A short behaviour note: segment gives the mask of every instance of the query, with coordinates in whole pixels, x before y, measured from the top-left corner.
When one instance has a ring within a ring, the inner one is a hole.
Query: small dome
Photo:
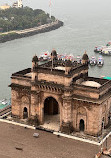
[[[83,55],[82,60],[88,60],[89,58],[85,50],[85,53]]]
[[[36,55],[34,57],[33,55],[32,62],[38,62],[38,58]]]
[[[51,53],[51,56],[57,56],[57,53],[55,49],[53,49]]]
[[[72,62],[69,60],[68,59],[65,63],[66,68],[67,67],[71,67],[72,66]]]
[[[85,81],[80,84],[87,86],[94,87],[100,88],[99,87],[102,85],[97,82],[93,81]]]

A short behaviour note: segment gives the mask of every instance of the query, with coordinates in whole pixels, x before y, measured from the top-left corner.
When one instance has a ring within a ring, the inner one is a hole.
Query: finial
[[[87,54],[86,49],[84,54]]]

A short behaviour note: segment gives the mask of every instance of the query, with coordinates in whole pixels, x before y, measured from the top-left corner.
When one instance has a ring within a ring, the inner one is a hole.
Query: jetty
[[[21,30],[18,31],[18,30],[8,32],[2,33],[0,35],[0,43],[2,43],[12,40],[20,38],[27,37],[37,34],[47,32],[60,28],[62,26],[63,26],[64,23],[62,21],[56,20],[56,21],[46,24],[40,26],[27,29]]]

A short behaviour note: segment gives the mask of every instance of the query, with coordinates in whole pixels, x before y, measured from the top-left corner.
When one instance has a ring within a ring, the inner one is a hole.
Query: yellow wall
[[[5,10],[10,8],[10,6],[8,5],[3,5],[5,6],[0,6],[0,9]]]

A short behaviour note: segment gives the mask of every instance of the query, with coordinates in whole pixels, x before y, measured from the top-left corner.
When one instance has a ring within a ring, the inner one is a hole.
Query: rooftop
[[[83,81],[81,84],[87,86],[100,88],[99,87],[102,85],[98,83],[99,82],[91,81]]]

